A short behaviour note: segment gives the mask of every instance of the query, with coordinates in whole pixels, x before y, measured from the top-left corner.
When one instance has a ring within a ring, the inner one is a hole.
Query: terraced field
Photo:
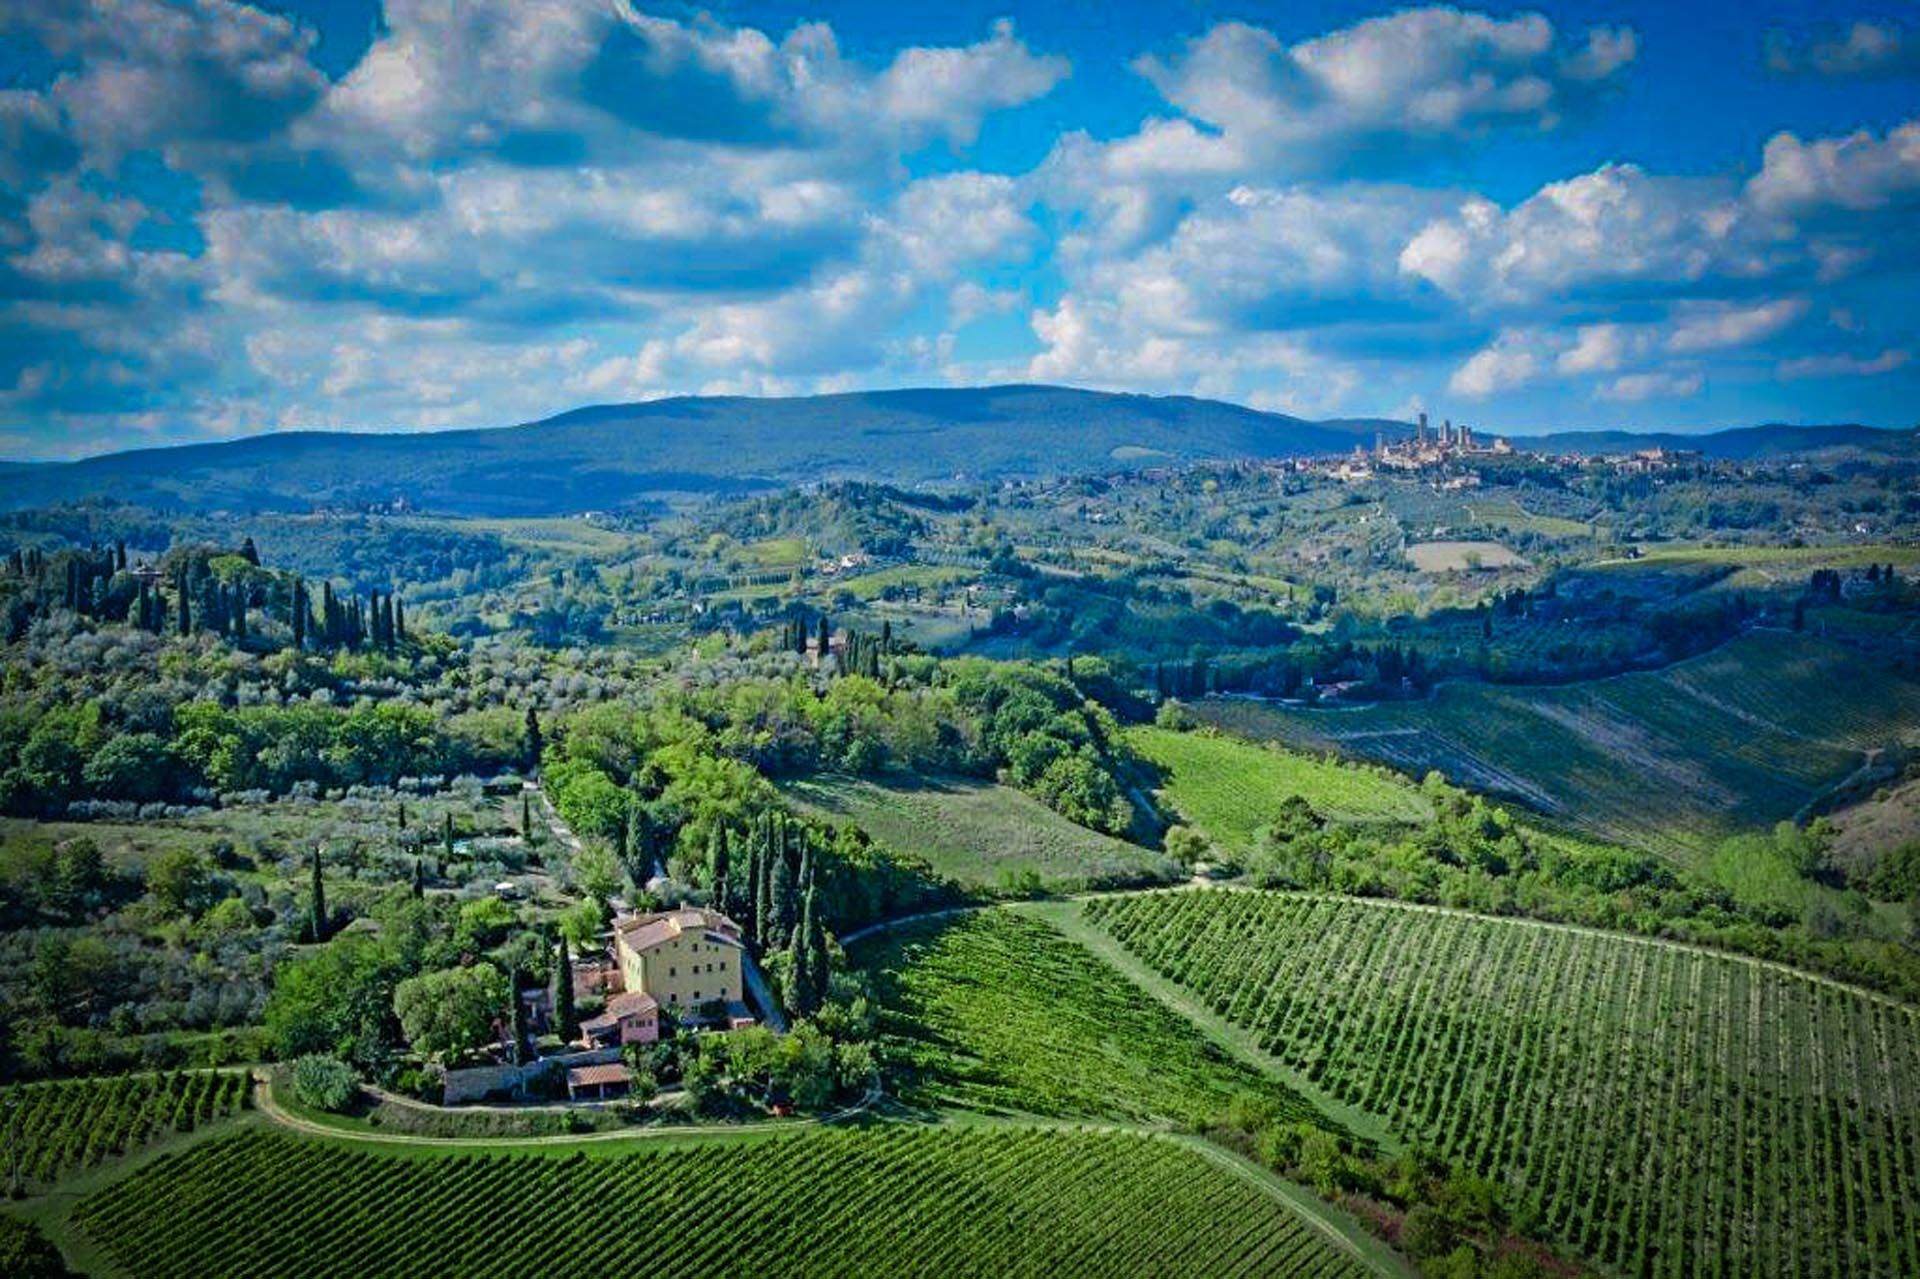
[[[895,1127],[876,1131],[811,1130],[757,1142],[706,1142],[613,1157],[526,1155],[398,1156],[358,1151],[341,1144],[246,1131],[166,1157],[79,1206],[74,1221],[112,1262],[142,1276],[359,1276],[378,1274],[533,1276],[572,1271],[611,1274],[652,1273],[667,1259],[672,1273],[737,1275],[902,1274],[1053,1276],[1138,1274],[1343,1276],[1367,1273],[1360,1256],[1287,1207],[1259,1177],[1211,1160],[1192,1147],[1145,1135],[988,1127],[934,1132]]]
[[[1429,1142],[1468,1167],[1504,1182],[1549,1235],[1620,1274],[1887,1276],[1920,1274],[1920,1013],[1911,1007],[1748,961],[1597,933],[1367,902],[1217,891],[1143,894],[1089,901],[1086,914],[1129,949],[1344,1102],[1384,1116],[1404,1137]]]
[[[856,945],[850,957],[874,978],[882,999],[883,1053],[897,1090],[910,1103],[996,1112],[1200,1124],[1222,1113],[1236,1093],[1258,1094],[1295,1118],[1312,1119],[1311,1107],[1288,1088],[1224,1054],[1184,1019],[1151,999],[1076,942],[1029,915],[1001,908],[937,918],[888,930]]]
[[[1760,631],[1663,670],[1557,687],[1505,687],[1460,682],[1444,685],[1428,700],[1345,711],[1307,711],[1246,702],[1205,702],[1195,708],[1209,723],[1309,750],[1337,750],[1415,773],[1437,768],[1459,784],[1514,797],[1614,841],[1683,854],[1736,831],[1766,826],[1793,814],[1860,766],[1865,750],[1920,738],[1920,685],[1831,643],[1800,635]]]
[[[1168,880],[1178,875],[1178,866],[1166,855],[1080,827],[1021,791],[968,778],[918,778],[894,782],[845,777],[817,777],[789,782],[782,788],[790,801],[826,820],[852,822],[885,846],[923,858],[939,873],[965,885],[991,891],[1030,870],[1044,887],[1067,890]]]
[[[1403,779],[1376,769],[1335,762],[1294,751],[1273,750],[1228,736],[1142,727],[1127,730],[1126,738],[1133,751],[1161,772],[1161,798],[1220,845],[1235,852],[1250,848],[1260,829],[1272,823],[1284,801],[1292,795],[1304,795],[1322,815],[1343,822],[1419,822],[1431,818],[1431,807],[1418,790]],[[1230,714],[1252,703],[1226,702],[1204,704],[1208,716]]]

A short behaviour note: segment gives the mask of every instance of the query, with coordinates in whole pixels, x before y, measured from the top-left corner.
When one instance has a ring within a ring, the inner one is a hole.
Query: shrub
[[[292,1071],[293,1092],[299,1101],[317,1109],[337,1113],[345,1110],[357,1091],[357,1077],[351,1067],[337,1057],[316,1054],[302,1057],[295,1061]]]

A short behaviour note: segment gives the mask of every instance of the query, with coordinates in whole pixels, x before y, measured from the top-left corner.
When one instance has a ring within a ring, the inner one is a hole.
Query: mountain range
[[[909,486],[1033,478],[1227,458],[1331,455],[1412,430],[1408,423],[1375,419],[1313,421],[1208,399],[1107,393],[1050,386],[1013,385],[977,388],[905,389],[786,398],[688,397],[583,408],[519,426],[422,432],[284,432],[221,442],[110,453],[69,463],[0,466],[0,507],[16,508],[103,497],[162,507],[266,510],[404,502],[416,509],[475,515],[545,515],[615,507],[634,500],[677,494],[741,492],[830,479],[869,479]],[[1914,433],[1855,426],[1761,426],[1701,435],[1584,432],[1515,439],[1520,447],[1552,452],[1614,452],[1656,446],[1697,450],[1715,458],[1920,456]]]

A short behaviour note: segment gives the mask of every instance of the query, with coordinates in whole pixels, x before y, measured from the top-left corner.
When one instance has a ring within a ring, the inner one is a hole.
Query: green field
[[[1420,822],[1431,818],[1431,806],[1415,787],[1387,771],[1268,747],[1221,734],[1142,727],[1127,730],[1127,744],[1161,773],[1160,794],[1181,816],[1227,850],[1239,852],[1251,847],[1260,830],[1274,820],[1282,803],[1290,796],[1303,795],[1321,815],[1340,822]],[[1209,716],[1249,703],[1225,702],[1203,705]]]
[[[360,1151],[342,1144],[246,1131],[170,1155],[79,1205],[74,1223],[115,1265],[144,1276],[526,1275],[652,1273],[749,1275],[888,1274],[1091,1276],[1134,1274],[1328,1276],[1366,1273],[1359,1254],[1287,1207],[1262,1178],[1169,1140],[1144,1135],[989,1127],[931,1131],[895,1127],[872,1131],[811,1130],[757,1142],[708,1142],[609,1157],[487,1154],[413,1158]]]
[[[1080,945],[1034,917],[998,908],[933,919],[888,930],[856,945],[851,958],[874,979],[883,1004],[883,1054],[905,1100],[924,1106],[1057,1116],[1200,1124],[1222,1112],[1236,1093],[1260,1094],[1293,1118],[1312,1118],[1309,1105],[1277,1082],[1225,1055],[1185,1020],[1150,998]]]
[[[1746,960],[1578,930],[1374,903],[1249,892],[1152,893],[1088,902],[1087,914],[1148,963],[1260,1037],[1265,1047],[1345,1102],[1383,1116],[1405,1139],[1429,1142],[1465,1166],[1505,1183],[1547,1234],[1614,1272],[1651,1275],[1887,1275],[1920,1273],[1920,1014],[1911,1007]]]
[[[824,776],[785,783],[783,793],[804,811],[831,821],[852,822],[884,846],[923,858],[940,874],[971,888],[1000,889],[1030,870],[1049,889],[1070,889],[1169,880],[1179,872],[1174,862],[1163,854],[1089,830],[1066,819],[1022,791],[973,779],[956,777],[873,779]]]
[[[247,1077],[242,1073],[199,1071],[37,1083],[0,1088],[0,1113],[10,1128],[3,1135],[8,1143],[9,1174],[15,1160],[25,1188],[44,1187],[81,1168],[90,1167],[174,1133],[185,1131],[237,1112],[246,1104]]]
[[[1523,687],[1449,682],[1424,701],[1385,703],[1355,710],[1315,711],[1236,701],[1204,701],[1194,711],[1218,726],[1310,750],[1337,750],[1419,774],[1435,768],[1465,786],[1511,797],[1609,840],[1682,855],[1735,832],[1768,826],[1794,815],[1857,768],[1870,748],[1920,740],[1920,685],[1838,646],[1804,635],[1758,631],[1672,667],[1565,686]]]

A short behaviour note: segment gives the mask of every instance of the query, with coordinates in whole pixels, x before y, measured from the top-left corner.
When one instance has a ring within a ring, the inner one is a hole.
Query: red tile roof
[[[591,1065],[569,1069],[567,1073],[567,1082],[570,1088],[591,1087],[630,1083],[630,1079],[627,1067],[619,1063],[609,1063]]]
[[[697,907],[683,907],[675,910],[626,917],[615,922],[614,930],[629,949],[643,951],[691,931],[702,931],[706,939],[717,943],[739,945],[738,925],[719,912]]]

